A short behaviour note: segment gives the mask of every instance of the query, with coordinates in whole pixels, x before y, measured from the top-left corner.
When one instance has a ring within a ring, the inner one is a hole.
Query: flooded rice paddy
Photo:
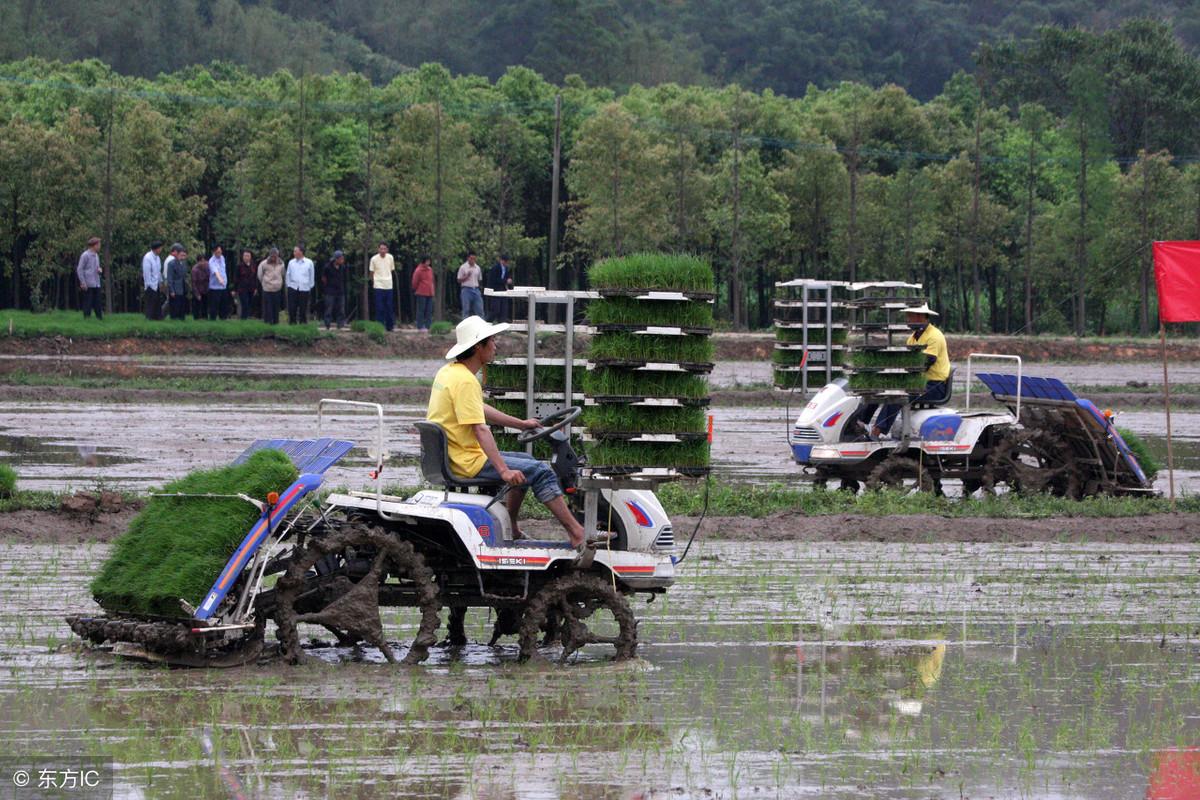
[[[439,650],[419,668],[381,665],[375,654],[328,650],[298,668],[272,664],[222,671],[155,669],[84,650],[71,640],[61,615],[90,607],[85,583],[107,551],[105,546],[12,546],[0,558],[7,580],[0,588],[0,746],[8,753],[88,752],[115,759],[118,797],[645,799],[656,798],[1183,798],[1200,792],[1200,547],[1143,545],[989,545],[763,544],[699,541],[670,594],[647,606],[638,601],[640,659],[616,666],[586,652],[573,666],[548,668],[517,665],[515,647]],[[390,637],[402,646],[416,621],[401,610],[386,617]],[[485,640],[490,627],[483,611],[468,617],[470,637]]]

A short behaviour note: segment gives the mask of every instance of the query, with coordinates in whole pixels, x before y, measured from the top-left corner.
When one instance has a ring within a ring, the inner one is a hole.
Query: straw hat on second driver
[[[930,309],[927,302],[919,306],[904,308],[902,312],[913,314],[923,314],[929,316],[939,316],[937,312]]]
[[[490,324],[476,314],[461,321],[456,328],[457,343],[444,355],[446,360],[453,359],[474,345],[490,337],[510,329],[509,323]]]

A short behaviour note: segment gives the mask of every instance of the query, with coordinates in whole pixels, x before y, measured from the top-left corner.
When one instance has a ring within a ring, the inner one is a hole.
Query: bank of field
[[[0,313],[0,335],[26,339],[61,337],[82,340],[148,339],[153,340],[200,340],[216,342],[239,342],[259,340],[274,340],[300,346],[308,346],[330,335],[320,329],[316,323],[269,325],[259,320],[147,320],[142,314],[118,313],[105,315],[103,319],[85,318],[78,312],[58,311],[35,313],[24,311],[6,310]]]

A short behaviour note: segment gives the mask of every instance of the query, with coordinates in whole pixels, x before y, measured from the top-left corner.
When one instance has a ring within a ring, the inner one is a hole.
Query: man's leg
[[[97,320],[103,320],[103,305],[101,291],[102,290],[98,287],[88,290],[92,295],[92,300],[93,308]]]
[[[472,306],[476,315],[483,316],[484,312],[482,294],[481,290],[476,288],[476,289],[471,290],[472,298]]]
[[[514,539],[521,539],[526,538],[519,528],[518,521],[519,512],[523,502],[526,493],[526,489],[518,487],[516,488],[511,488],[506,496],[505,501],[506,507],[509,513]]]

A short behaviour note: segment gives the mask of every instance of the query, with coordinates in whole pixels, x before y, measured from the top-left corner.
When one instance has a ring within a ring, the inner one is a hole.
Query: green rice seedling
[[[497,431],[493,435],[499,450],[509,452],[525,452],[525,446],[517,442],[517,435]],[[536,459],[549,460],[553,454],[549,441],[544,440],[533,442],[533,454]]]
[[[1128,446],[1148,479],[1153,480],[1161,469],[1161,465],[1150,451],[1148,446],[1142,438],[1132,431],[1126,428],[1117,428],[1118,433]]]
[[[777,342],[801,345],[804,341],[804,329],[796,328],[784,328],[777,327],[775,331]],[[808,328],[808,344],[813,345],[823,346],[826,341],[824,328]],[[833,329],[831,334],[832,345],[846,344],[848,334],[846,329]]]
[[[587,318],[590,325],[637,325],[670,327],[711,328],[713,324],[712,306],[707,302],[639,300],[631,297],[612,297],[590,301],[587,310]]]
[[[0,499],[10,499],[16,496],[17,473],[14,468],[7,464],[0,464]]]
[[[895,351],[859,350],[855,348],[850,355],[851,366],[866,368],[907,368],[924,367],[925,361],[925,354],[923,350]]]
[[[597,289],[647,289],[692,292],[712,292],[716,289],[712,267],[708,262],[695,256],[654,253],[637,253],[625,257],[605,259],[592,265],[587,274],[590,286]]]
[[[111,555],[89,587],[99,604],[108,611],[180,617],[179,598],[198,603],[260,514],[251,504],[237,498],[153,497],[131,523],[127,532],[115,541]],[[256,452],[244,464],[192,473],[163,487],[165,493],[202,494],[243,494],[262,499],[271,491],[283,491],[296,477],[296,469],[285,454],[275,449]]]
[[[613,332],[599,335],[593,338],[588,352],[589,358],[596,361],[609,360],[621,360],[672,363],[711,363],[714,355],[714,345],[709,338],[701,335],[661,336],[623,332]]]
[[[387,330],[383,324],[375,321],[367,320],[356,320],[351,323],[350,327],[351,331],[365,333],[371,340],[381,344],[386,342],[387,336]]]
[[[501,412],[520,419],[526,418],[526,404],[524,400],[488,400],[488,404],[497,410]]]
[[[708,396],[708,384],[704,378],[693,374],[674,372],[633,371],[610,368],[597,368],[586,373],[583,385],[585,393],[592,396],[623,396],[701,398]]]
[[[677,443],[647,443],[620,441],[604,441],[591,444],[587,449],[588,463],[594,466],[689,467],[708,466],[710,458],[710,444],[705,440]]]
[[[147,320],[142,314],[120,313],[106,315],[103,319],[83,318],[76,312],[56,311],[37,313],[22,311],[5,311],[0,320],[0,331],[6,336],[11,323],[13,337],[28,338],[61,336],[74,339],[95,339],[104,340],[130,338],[145,339],[201,339],[214,342],[240,342],[261,339],[276,339],[303,346],[311,346],[316,340],[330,335],[320,331],[316,324],[273,326],[259,320],[156,320]]]
[[[772,362],[781,366],[798,366],[803,360],[805,351],[801,350],[793,349],[791,350],[774,350],[772,353]],[[829,353],[829,361],[834,366],[841,366],[844,361],[844,351],[834,350]],[[819,366],[824,366],[825,362],[823,360]]]
[[[849,386],[853,392],[901,390],[915,392],[923,390],[926,384],[926,379],[922,373],[902,374],[855,373],[850,375]]]
[[[586,406],[582,419],[584,426],[592,433],[699,433],[707,430],[707,414],[703,409],[692,407],[650,407],[623,405]]]
[[[527,367],[523,364],[491,364],[484,368],[484,384],[489,388],[525,391],[527,384]],[[549,365],[534,365],[535,391],[542,392],[565,391],[565,371],[563,366]],[[579,366],[572,369],[572,390],[578,389],[581,385],[586,368]]]

